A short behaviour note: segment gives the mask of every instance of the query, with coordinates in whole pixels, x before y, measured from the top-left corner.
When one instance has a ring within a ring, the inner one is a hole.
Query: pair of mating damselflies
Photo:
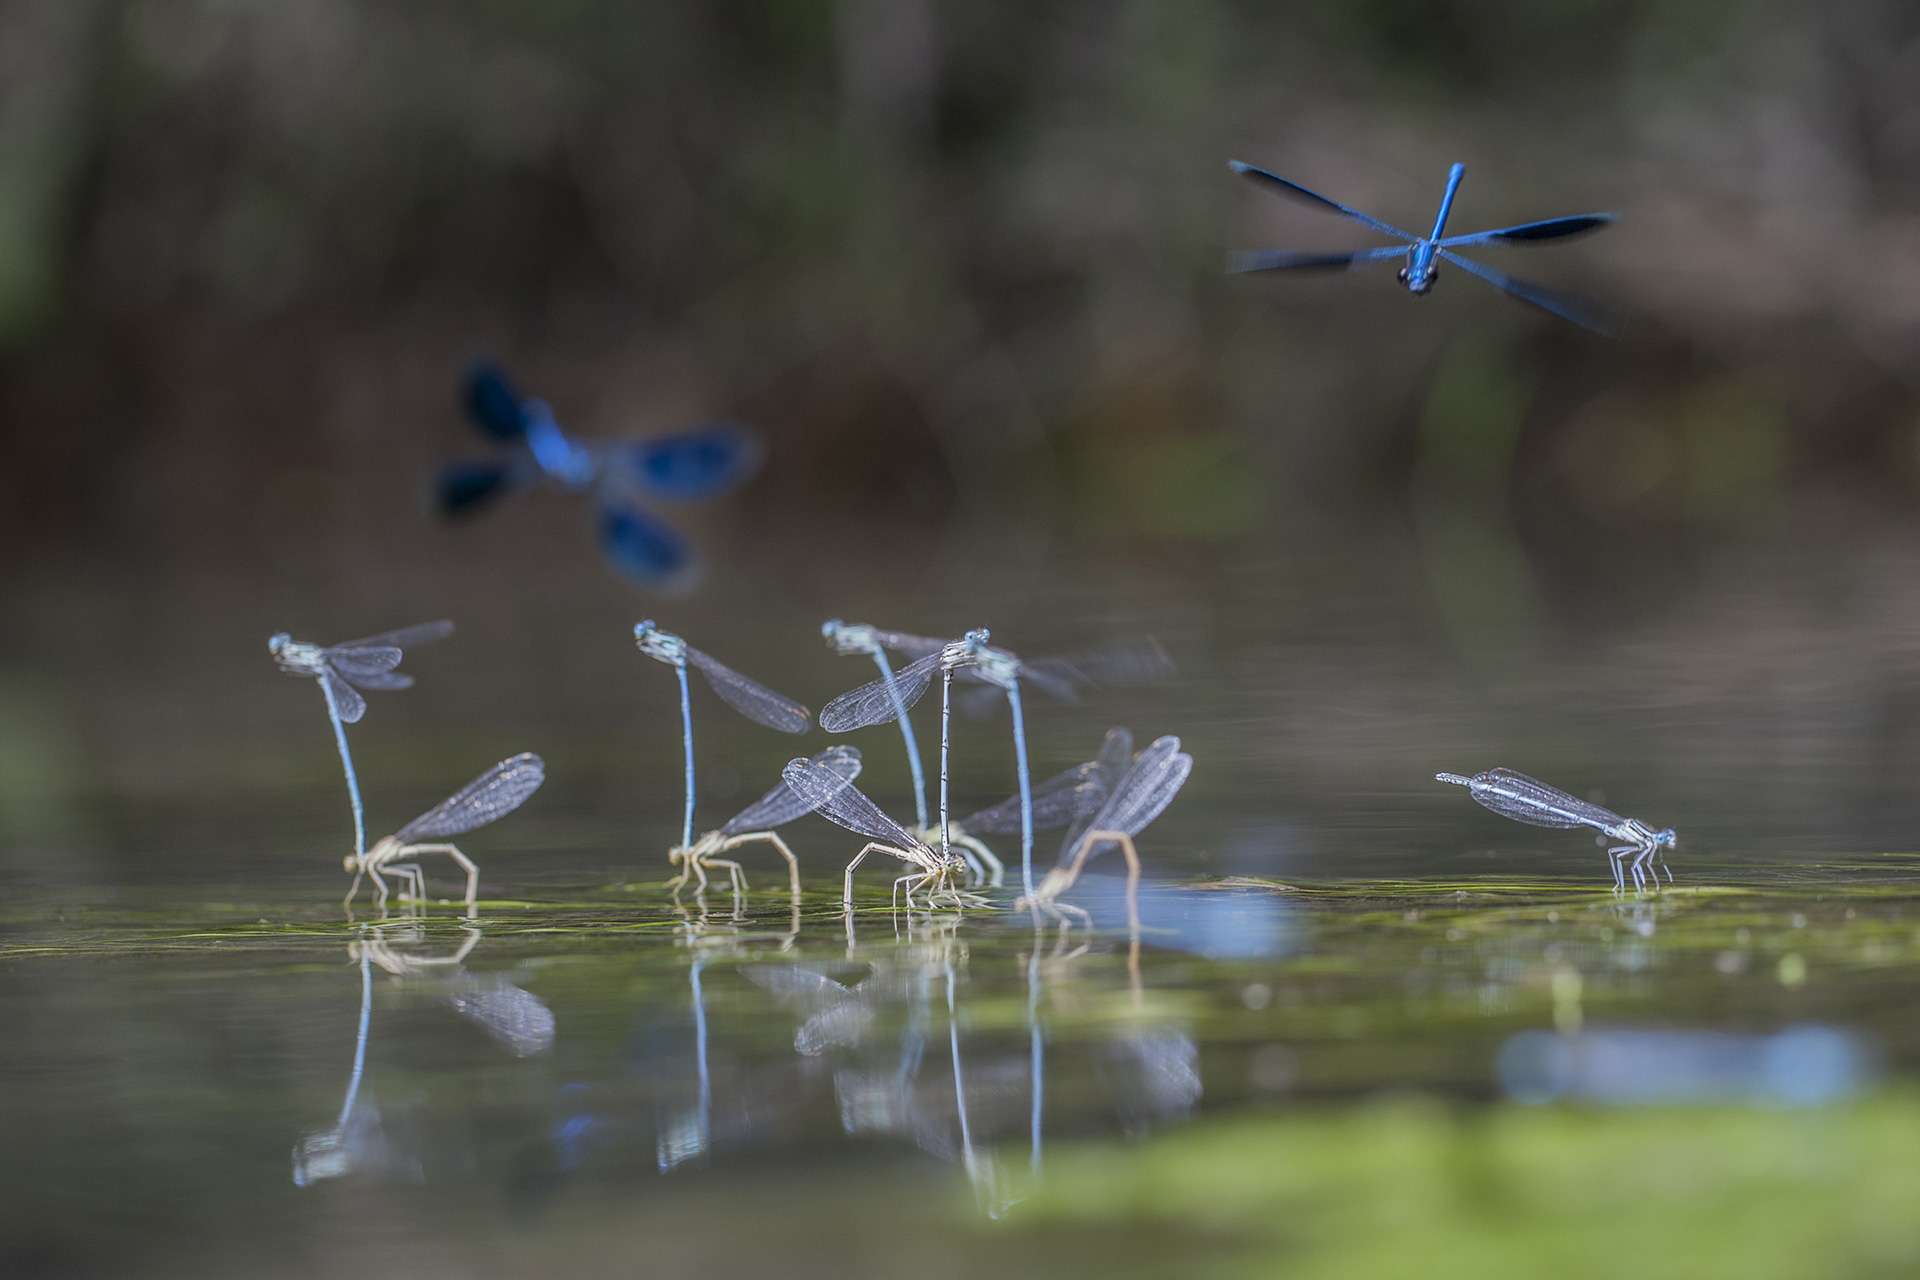
[[[969,630],[958,642],[833,620],[822,625],[823,638],[840,654],[867,654],[880,670],[880,677],[834,699],[821,711],[820,724],[830,732],[846,732],[891,721],[899,723],[913,781],[919,838],[924,845],[933,839],[920,754],[908,712],[929,687],[936,670],[942,674],[939,827],[940,850],[943,855],[958,847],[979,880],[1000,884],[1000,862],[977,836],[1016,816],[1021,837],[1023,887],[1028,898],[1033,897],[1032,846],[1036,823],[1035,791],[1028,762],[1023,687],[1039,689],[1060,700],[1073,700],[1082,686],[1093,682],[1135,683],[1164,677],[1172,666],[1156,645],[1119,646],[1080,655],[1029,660],[990,644],[986,629]],[[955,677],[992,688],[1005,697],[1011,715],[1017,787],[1015,798],[960,825],[958,834],[950,819],[948,763],[951,737],[952,683]],[[912,659],[896,672],[889,663],[889,651]],[[1065,801],[1065,796],[1048,796],[1048,809]]]
[[[347,784],[354,825],[354,850],[344,860],[345,869],[355,877],[345,900],[350,905],[364,876],[372,881],[376,904],[383,907],[389,892],[383,871],[407,884],[411,899],[424,902],[424,875],[415,859],[429,853],[445,854],[466,871],[466,913],[474,914],[477,901],[477,866],[457,847],[444,839],[491,823],[523,804],[544,781],[544,765],[539,756],[525,752],[496,764],[446,800],[368,848],[365,839],[363,804],[344,726],[360,721],[367,707],[361,691],[389,691],[409,688],[413,679],[397,670],[408,648],[450,635],[453,625],[445,619],[329,646],[296,640],[284,631],[269,638],[269,651],[285,673],[316,680],[322,691]]]

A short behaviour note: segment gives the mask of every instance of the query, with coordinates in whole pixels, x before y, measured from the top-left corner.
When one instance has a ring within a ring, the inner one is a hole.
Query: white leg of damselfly
[[[848,865],[845,875],[843,899],[843,906],[850,911],[853,906],[853,873],[869,853],[876,852],[885,853],[909,863],[917,864],[917,860],[905,850],[876,841],[872,841],[865,845]]]
[[[1624,855],[1634,852],[1636,846],[1630,845],[1612,847],[1607,850],[1613,875],[1616,892],[1624,892],[1625,882],[1621,860]]]
[[[398,896],[400,901],[425,902],[424,875],[420,867],[414,864],[399,864],[386,867],[387,873],[404,884]]]
[[[1082,868],[1096,849],[1109,843],[1119,848],[1127,865],[1127,900],[1129,930],[1137,935],[1140,928],[1138,897],[1141,866],[1132,837],[1126,832],[1115,830],[1094,830],[1084,834],[1071,864],[1063,871],[1048,876],[1046,885],[1036,893],[1031,907],[1037,910],[1043,897],[1056,908],[1066,907],[1057,901],[1058,897],[1074,884]],[[1072,908],[1083,915],[1087,914],[1079,908]]]
[[[722,868],[727,871],[736,899],[740,898],[746,891],[744,872],[739,863],[731,860],[710,856],[702,860],[708,868]]]
[[[770,831],[745,832],[729,838],[722,843],[719,851],[724,852],[748,843],[767,843],[787,862],[790,878],[790,891],[796,901],[802,893],[797,859],[790,848],[777,833]]]
[[[466,904],[468,917],[473,917],[477,912],[477,865],[455,846],[449,843],[403,845],[393,856],[432,853],[444,853],[467,872]]]

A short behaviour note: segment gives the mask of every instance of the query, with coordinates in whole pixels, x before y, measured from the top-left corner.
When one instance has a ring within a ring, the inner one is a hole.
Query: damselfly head
[[[684,642],[677,636],[660,631],[652,620],[648,618],[634,627],[634,640],[639,651],[659,661],[676,666],[683,664],[685,659]]]
[[[344,870],[349,873],[354,873],[360,869],[360,856],[351,852],[344,856],[343,865]]]
[[[278,655],[292,640],[290,633],[280,632],[272,635],[267,642],[270,654]]]
[[[832,618],[822,624],[821,634],[835,652],[844,655],[879,652],[879,647],[871,627],[863,624],[849,624],[838,618]]]
[[[1677,840],[1676,831],[1672,828],[1667,828],[1655,833],[1654,840],[1655,847],[1675,847]]]
[[[1430,291],[1437,276],[1437,272],[1432,266],[1417,271],[1410,266],[1401,268],[1396,277],[1412,294],[1423,295]]]

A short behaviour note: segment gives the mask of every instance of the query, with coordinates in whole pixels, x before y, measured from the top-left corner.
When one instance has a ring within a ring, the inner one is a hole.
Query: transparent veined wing
[[[806,707],[731,669],[709,655],[689,645],[685,647],[686,662],[699,671],[718,696],[746,717],[769,728],[788,733],[804,733],[811,727],[811,715]]]
[[[319,677],[325,682],[333,700],[336,712],[344,723],[351,724],[358,723],[365,714],[366,702],[360,693],[343,678],[329,669]]]
[[[1036,831],[1063,827],[1097,806],[1105,790],[1095,780],[1096,765],[1086,762],[1033,785],[1031,792],[1032,825]],[[959,826],[969,834],[1007,834],[1020,832],[1022,824],[1021,798],[1017,792],[1005,800],[961,820]]]
[[[1157,739],[1141,752],[1082,830],[1062,851],[1062,865],[1066,864],[1089,833],[1100,831],[1118,831],[1135,836],[1161,814],[1183,786],[1192,771],[1192,757],[1180,750],[1180,739],[1170,735]]]
[[[1420,238],[1361,211],[1340,203],[1265,169],[1237,160],[1229,160],[1229,166],[1234,172],[1291,197],[1320,205],[1379,231],[1411,242]]]
[[[864,1039],[875,1018],[874,1011],[858,1000],[850,999],[822,1010],[809,1017],[796,1029],[793,1040],[795,1051],[803,1056],[814,1057],[833,1049],[851,1047]]]
[[[1151,824],[1171,802],[1190,775],[1193,762],[1190,755],[1180,750],[1180,739],[1170,735],[1156,740],[1139,755],[1090,822],[1090,829],[1106,828],[1137,834]]]
[[[463,403],[469,417],[482,432],[493,439],[505,442],[519,441],[525,437],[527,422],[522,398],[499,365],[491,360],[480,360],[471,365],[463,382]]]
[[[330,646],[329,654],[345,649],[392,648],[403,651],[421,644],[446,638],[454,632],[454,625],[450,620],[442,619],[397,629]]]
[[[1583,826],[1604,830],[1625,821],[1617,813],[1533,778],[1506,768],[1495,768],[1470,777],[1451,774],[1436,775],[1437,779],[1465,786],[1473,800],[1492,811],[1528,825],[1557,829],[1568,829]]]
[[[633,507],[607,505],[600,510],[597,534],[603,553],[626,576],[645,585],[658,585],[679,576],[690,567],[692,558],[687,544],[675,530]]]
[[[1170,678],[1177,671],[1171,659],[1158,641],[1148,638],[1137,642],[1122,642],[1060,656],[1038,659],[1022,664],[1023,678],[1057,697],[1070,701],[1080,688],[1092,685],[1146,685]],[[1056,688],[1049,688],[1039,680],[1051,680]],[[1065,691],[1055,692],[1062,685]]]
[[[1467,272],[1484,280],[1517,299],[1600,334],[1610,335],[1611,328],[1604,316],[1590,302],[1509,275],[1460,256],[1446,249],[1439,249],[1438,256]]]
[[[363,674],[354,676],[353,681],[359,688],[371,691],[396,691],[411,687],[415,682],[410,675],[396,671],[386,671]]]
[[[1585,233],[1605,226],[1615,221],[1616,215],[1609,213],[1591,213],[1546,219],[1497,229],[1442,238],[1435,243],[1442,248],[1457,247],[1499,241],[1522,242],[1560,238]]]
[[[520,807],[544,782],[544,763],[538,755],[524,752],[494,765],[453,795],[401,828],[395,838],[404,843],[461,834],[488,824]]]
[[[447,997],[448,1003],[463,1016],[485,1030],[493,1039],[518,1057],[528,1057],[549,1051],[555,1040],[555,1018],[549,1007],[538,997],[501,976],[467,976],[456,991]]]
[[[1129,729],[1114,726],[1104,737],[1101,749],[1093,763],[1092,785],[1097,797],[1091,807],[1076,816],[1062,842],[1062,858],[1069,856],[1088,824],[1131,767],[1133,756],[1133,739]]]
[[[832,699],[822,710],[819,717],[820,726],[830,733],[842,733],[889,722],[898,718],[899,708],[911,709],[925,693],[933,676],[940,668],[940,650],[937,648],[891,674],[891,688],[887,677],[878,678]]]
[[[731,836],[746,832],[772,830],[811,812],[817,803],[796,793],[783,779],[757,801],[741,811],[721,827],[722,834]],[[828,770],[850,782],[859,775],[862,762],[859,749],[846,745],[835,745],[813,756],[809,763]]]
[[[940,651],[949,641],[945,639],[895,631],[875,629],[874,634],[879,643],[888,650],[915,658]]]
[[[389,672],[401,662],[404,653],[398,647],[353,645],[349,646],[336,646],[325,651],[328,664],[338,675],[357,683],[367,677],[377,676]]]
[[[719,422],[644,441],[615,443],[604,447],[604,456],[616,474],[654,497],[681,500],[698,500],[722,494],[755,473],[764,454],[757,436],[739,423]]]
[[[817,766],[805,757],[790,761],[783,771],[783,778],[791,789],[809,803],[820,815],[853,832],[909,851],[924,848],[924,844],[888,815],[854,785],[824,766]]]
[[[740,972],[753,983],[786,1004],[810,1010],[847,1000],[854,994],[846,985],[817,970],[797,964],[780,965],[752,965],[743,967]]]

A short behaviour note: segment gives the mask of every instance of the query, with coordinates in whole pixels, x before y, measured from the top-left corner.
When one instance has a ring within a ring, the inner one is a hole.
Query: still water
[[[1817,622],[1771,610],[1760,628],[1736,591],[1591,642],[1467,644],[1345,595],[1293,616],[1316,571],[1240,564],[1227,575],[1271,597],[1136,571],[1123,617],[1089,584],[1040,595],[1060,566],[1037,564],[981,613],[1035,621],[995,633],[1024,652],[1152,632],[1179,664],[1173,681],[1029,712],[1039,777],[1093,754],[1107,725],[1180,735],[1197,760],[1190,785],[1144,836],[1143,932],[1128,937],[1113,858],[1071,895],[1095,921],[1063,937],[1007,910],[894,914],[878,871],[843,915],[838,873],[859,842],[813,817],[789,827],[808,893],[790,905],[778,863],[748,854],[749,894],[672,897],[663,886],[680,814],[672,683],[631,651],[630,619],[555,613],[564,647],[497,609],[412,664],[419,687],[376,703],[354,737],[376,836],[511,750],[540,749],[552,780],[522,811],[460,841],[482,869],[478,923],[445,906],[388,915],[339,909],[349,822],[318,697],[229,636],[231,677],[183,661],[162,694],[104,664],[85,704],[99,724],[82,784],[14,687],[14,853],[0,910],[0,1271],[9,1276],[642,1273],[916,1274],[1458,1274],[1907,1274],[1919,1261],[1919,1124],[1920,868],[1907,795],[1904,630],[1888,625],[1837,662],[1803,662]],[[1678,834],[1671,888],[1619,897],[1590,834],[1516,827],[1431,776],[1514,765]],[[823,651],[811,624],[723,626],[751,606],[716,598],[683,611],[695,643],[815,705],[868,673]],[[823,746],[730,721],[712,698],[697,704],[704,827],[761,793],[787,756]],[[956,808],[998,800],[1012,784],[1004,715],[956,726]],[[896,736],[866,730],[863,790],[908,813]],[[206,696],[207,725],[151,713]]]

